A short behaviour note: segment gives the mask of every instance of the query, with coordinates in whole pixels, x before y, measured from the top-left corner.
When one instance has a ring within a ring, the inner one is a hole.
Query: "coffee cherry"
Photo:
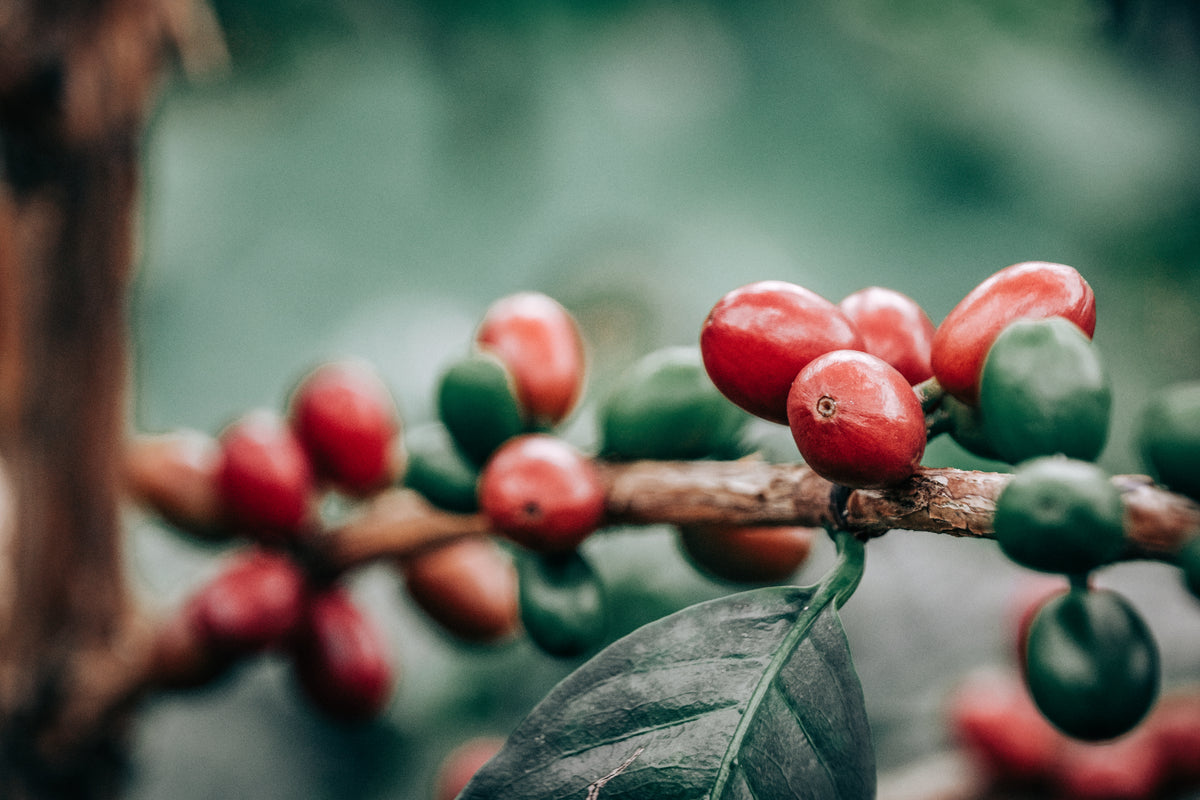
[[[581,393],[585,375],[585,359],[583,342],[575,320],[558,302],[540,292],[523,292],[499,299],[488,308],[475,335],[476,344],[483,350],[494,354],[507,365],[514,379],[517,397],[532,424],[549,426],[558,423],[571,411]]]
[[[788,417],[793,437],[803,458],[816,473],[833,482],[855,488],[877,488],[893,485],[910,477],[919,466],[926,442],[924,415],[918,398],[902,375],[883,360],[861,351],[840,350],[824,354],[807,365],[796,377],[788,398]]]
[[[572,550],[602,523],[605,510],[605,489],[598,473],[590,461],[562,439],[545,434],[527,434],[510,440],[497,451],[481,473],[478,488],[481,509],[494,529],[526,548],[541,552],[563,552]]]
[[[865,351],[882,359],[897,369],[911,385],[915,385],[932,377],[930,355],[935,328],[931,320],[921,307],[908,296],[894,290],[876,286],[860,290],[846,297],[838,304],[862,337]]]
[[[1105,369],[1090,339],[1073,324],[1060,316],[1037,320],[1028,319],[1015,321],[1001,332],[990,349],[981,375],[979,409],[988,440],[1005,460],[1013,464],[1036,456],[1059,454],[1082,460],[1095,460],[1107,440],[1112,393]]]
[[[587,560],[576,549],[565,553],[546,554],[524,553],[518,560],[520,616],[523,626],[532,641],[547,654],[563,658],[574,658],[587,654],[603,643],[607,627],[606,593],[598,575]]]
[[[817,356],[838,349],[863,349],[864,343],[851,322],[837,306],[808,289],[782,281],[761,281],[729,292],[712,308],[701,328],[700,346],[705,367],[714,385],[731,401],[755,415],[774,422],[787,423],[788,391],[798,372]]]
[[[504,739],[497,737],[478,737],[469,740],[458,746],[445,757],[441,764],[435,781],[434,800],[455,800],[476,772],[486,764],[504,745]]]
[[[481,464],[505,441],[523,432],[525,427],[522,410],[516,398],[513,377],[502,361],[490,353],[478,353],[453,363],[443,374],[438,382],[437,403],[439,417],[459,449],[474,463]]]
[[[744,526],[688,525],[679,527],[679,542],[690,562],[702,572],[719,580],[746,584],[775,583],[789,579],[807,559],[811,551],[816,530],[811,528],[776,526]]]
[[[405,485],[421,494],[432,504],[445,510],[462,513],[472,513],[478,509],[477,488],[478,468],[464,456],[441,423],[433,423],[410,430],[405,441],[408,456],[408,464],[404,478]]]
[[[1128,602],[1115,592],[1075,588],[1043,606],[1031,624],[1027,641],[1026,680],[1035,703],[1050,722],[1070,736],[1090,741],[1109,740],[1131,730],[1146,715],[1157,696],[1160,678],[1157,648],[1149,628]]]
[[[1170,489],[1196,499],[1200,499],[1200,440],[1200,382],[1178,384],[1160,391],[1150,401],[1144,411],[1139,436],[1142,455],[1156,479]]]
[[[1089,285],[1076,270],[1068,266],[1045,262],[1025,262],[1008,267],[992,275],[974,289],[949,313],[935,332],[932,343],[931,362],[934,375],[947,392],[972,406],[978,402],[979,379],[988,350],[1002,330],[1017,319],[1060,316],[1075,324],[1090,338],[1094,332],[1096,319],[1094,295]]]
[[[1050,781],[1064,800],[1151,800],[1157,796],[1167,777],[1167,765],[1162,752],[1151,733],[1140,728],[1128,735],[1114,741],[1096,744],[1068,741],[1063,750],[1061,759],[1053,769]]]
[[[1001,549],[1009,558],[1030,569],[1067,574],[1083,574],[1117,559],[1124,550],[1123,504],[1120,493],[1103,470],[1090,463],[1061,457],[1045,457],[1028,461],[1016,471],[996,500],[993,522],[996,539]]]
[[[230,525],[266,542],[279,542],[295,538],[308,519],[314,490],[314,480],[308,456],[295,435],[275,412],[263,409],[250,412],[226,428],[220,436],[221,458],[217,483],[223,514]]]
[[[1001,460],[1001,456],[997,453],[988,436],[978,407],[967,404],[948,394],[943,397],[940,409],[948,415],[950,421],[949,434],[958,445],[968,452],[979,457],[994,460]]]
[[[235,557],[216,578],[206,585],[187,602],[185,614],[196,632],[211,647],[222,653],[239,656],[262,651],[282,643],[296,628],[302,617],[306,595],[304,573],[284,555],[253,549]]]
[[[1030,783],[1043,779],[1054,770],[1067,741],[1038,711],[1018,676],[1009,672],[986,670],[971,674],[951,694],[947,710],[949,725],[953,738],[970,753],[994,779]]]
[[[304,620],[293,650],[293,663],[300,687],[317,708],[335,720],[362,721],[376,716],[383,711],[390,697],[394,681],[393,668],[382,634],[357,606],[344,588],[333,586],[312,594],[308,600]]]
[[[643,357],[619,378],[601,409],[600,420],[605,458],[631,459],[691,460],[735,453],[739,445],[739,436],[749,417],[725,398],[715,387],[705,372],[698,349],[694,347],[668,347]]]
[[[324,364],[305,377],[292,395],[290,412],[293,428],[309,456],[317,476],[353,494],[367,494],[390,483],[393,478],[392,446],[399,429],[399,421],[391,395],[373,368],[364,362],[344,361]]]
[[[408,559],[402,566],[405,588],[417,605],[445,630],[460,639],[470,642],[491,642],[510,637],[519,627],[516,572],[510,559],[496,543],[487,539],[472,538],[451,543]]]

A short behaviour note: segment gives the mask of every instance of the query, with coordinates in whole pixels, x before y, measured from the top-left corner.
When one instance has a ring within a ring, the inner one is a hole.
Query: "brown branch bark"
[[[123,479],[119,457],[124,437],[128,286],[132,272],[141,136],[169,44],[186,20],[184,0],[10,0],[0,12],[0,457],[3,461],[6,505],[0,537],[0,797],[109,797],[119,792],[126,706],[136,688],[150,633],[131,605],[122,568],[118,507]]]

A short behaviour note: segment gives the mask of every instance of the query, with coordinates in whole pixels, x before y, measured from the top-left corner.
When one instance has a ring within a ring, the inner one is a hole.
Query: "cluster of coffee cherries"
[[[165,470],[165,474],[134,476],[134,484],[159,495],[144,498],[183,528],[212,537],[240,537],[250,542],[222,561],[218,573],[188,598],[160,641],[161,674],[178,686],[206,683],[246,657],[267,652],[282,652],[290,659],[299,686],[316,707],[334,719],[357,720],[377,715],[390,698],[396,668],[381,630],[355,602],[346,586],[311,562],[309,547],[322,534],[322,503],[333,493],[356,498],[373,494],[392,482],[398,470],[395,442],[400,426],[391,396],[372,368],[362,362],[325,363],[298,383],[285,415],[267,408],[252,410],[226,426],[215,442],[199,434],[156,439],[161,458],[141,458],[142,468]]]
[[[1091,339],[1096,325],[1095,294],[1075,268],[1049,262],[1025,262],[999,270],[966,295],[936,328],[914,300],[878,287],[853,294],[837,305],[804,288],[779,281],[758,282],[732,291],[715,305],[704,324],[700,340],[704,363],[714,384],[734,403],[767,420],[788,424],[801,456],[813,471],[836,484],[858,490],[900,486],[918,471],[929,436],[946,432],[971,453],[1015,465],[1014,474],[996,501],[994,533],[1003,552],[1024,567],[1067,576],[1067,590],[1044,602],[1029,625],[1022,673],[1038,709],[1059,729],[1081,740],[1106,740],[1125,734],[1147,715],[1159,691],[1158,653],[1149,628],[1126,600],[1113,591],[1094,589],[1089,578],[1095,570],[1121,559],[1127,549],[1120,487],[1094,462],[1107,440],[1111,401],[1110,383]],[[1150,407],[1144,429],[1145,450],[1152,470],[1167,487],[1188,493],[1197,489],[1194,467],[1200,457],[1200,391],[1180,386]],[[1193,542],[1181,552],[1180,563],[1191,584],[1200,547]]]
[[[729,404],[707,379],[696,347],[669,347],[646,356],[626,370],[601,404],[597,415],[601,443],[595,456],[584,452],[557,432],[583,395],[586,371],[585,342],[573,318],[556,300],[539,293],[527,292],[501,298],[485,311],[468,352],[445,368],[436,387],[438,421],[409,431],[405,441],[408,460],[404,482],[436,506],[452,512],[481,513],[490,530],[503,537],[515,562],[518,615],[522,629],[545,653],[573,658],[591,651],[608,636],[607,595],[601,577],[580,548],[606,522],[605,462],[640,459],[683,460],[730,456],[738,452],[746,415]],[[810,529],[689,526],[678,531],[683,551],[706,573],[727,581],[757,583],[782,580],[792,574],[808,556],[814,534]],[[440,602],[425,602],[427,612],[437,615]]]
[[[1058,797],[1064,800],[1142,800],[1175,795],[1200,783],[1200,689],[1184,687],[1168,692],[1133,732],[1116,740],[1094,743],[1071,738],[1050,724],[1034,704],[1018,671],[997,666],[977,670],[955,686],[948,699],[945,716],[953,742],[967,754],[980,779],[994,794],[1019,793]],[[1020,586],[1011,618],[1012,641],[1018,661],[1024,660],[1028,631],[1043,602],[1060,591],[1059,581],[1046,578]]]

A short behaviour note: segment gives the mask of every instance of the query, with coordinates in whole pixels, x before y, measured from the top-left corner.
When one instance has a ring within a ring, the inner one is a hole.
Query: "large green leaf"
[[[559,684],[516,729],[500,753],[473,778],[458,800],[683,800],[689,798],[716,800],[852,799],[874,797],[874,758],[861,690],[834,601],[842,599],[826,583],[816,588],[778,587],[754,590],[694,606],[643,627],[608,647]]]

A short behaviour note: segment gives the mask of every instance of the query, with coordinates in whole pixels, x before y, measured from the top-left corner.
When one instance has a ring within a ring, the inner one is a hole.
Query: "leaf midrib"
[[[771,661],[757,683],[744,712],[732,736],[709,794],[709,800],[719,800],[733,772],[734,763],[741,749],[741,745],[755,718],[759,707],[782,669],[808,632],[818,615],[833,598],[831,594],[824,591],[819,591],[810,596],[809,603],[801,609],[796,621],[786,635],[780,642]]]

